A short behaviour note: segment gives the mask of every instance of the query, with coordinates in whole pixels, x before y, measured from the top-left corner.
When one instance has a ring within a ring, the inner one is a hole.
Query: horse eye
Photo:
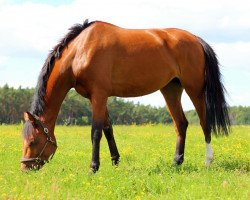
[[[37,144],[37,141],[32,141],[29,143],[29,147],[31,147]]]

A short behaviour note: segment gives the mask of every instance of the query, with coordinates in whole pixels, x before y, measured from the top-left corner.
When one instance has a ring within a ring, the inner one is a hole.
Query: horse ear
[[[37,120],[35,118],[30,112],[26,111],[28,112],[24,112],[24,120],[27,121],[31,121],[33,123]]]

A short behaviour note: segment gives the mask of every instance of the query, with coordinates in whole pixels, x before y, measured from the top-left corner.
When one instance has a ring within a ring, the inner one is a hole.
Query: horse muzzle
[[[22,172],[34,171],[41,169],[42,167],[45,163],[46,162],[39,162],[41,163],[34,162],[30,162],[24,163],[26,162],[21,162],[21,168],[20,168]]]

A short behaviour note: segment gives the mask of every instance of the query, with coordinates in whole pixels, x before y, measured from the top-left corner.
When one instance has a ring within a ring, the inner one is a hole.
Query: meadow
[[[213,137],[212,142],[215,153],[214,163],[208,168],[204,166],[205,152],[205,146],[203,134],[199,126],[189,126],[187,134],[185,160],[182,166],[171,166],[175,149],[175,134],[173,126],[156,125],[134,126],[114,126],[115,137],[121,157],[120,167],[112,167],[107,142],[103,136],[101,144],[101,165],[99,171],[94,175],[89,175],[89,167],[91,156],[90,127],[64,126],[57,126],[55,131],[58,144],[58,149],[51,163],[45,165],[40,171],[25,173],[20,172],[20,160],[22,152],[22,142],[21,133],[22,125],[0,125],[0,199],[124,199],[214,199],[250,199],[250,178],[249,174],[250,162],[250,126],[232,126],[232,133],[227,137]]]

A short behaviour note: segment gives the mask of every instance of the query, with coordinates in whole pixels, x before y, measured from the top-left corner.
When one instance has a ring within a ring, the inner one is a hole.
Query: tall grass
[[[70,127],[58,126],[55,131],[59,147],[53,161],[37,172],[21,173],[19,169],[22,150],[21,126],[0,126],[0,199],[250,199],[250,179],[249,175],[250,161],[250,126],[235,126],[230,137],[212,138],[215,155],[214,161],[211,167],[207,168],[204,165],[205,144],[203,135],[199,126],[192,126],[188,129],[186,145],[185,160],[182,166],[171,166],[175,148],[175,134],[172,126],[154,125],[144,126],[115,126],[114,130],[117,143],[121,156],[121,162],[118,168],[111,165],[110,154],[104,136],[101,143],[101,165],[98,173],[92,176],[88,175],[91,156],[90,127]]]

